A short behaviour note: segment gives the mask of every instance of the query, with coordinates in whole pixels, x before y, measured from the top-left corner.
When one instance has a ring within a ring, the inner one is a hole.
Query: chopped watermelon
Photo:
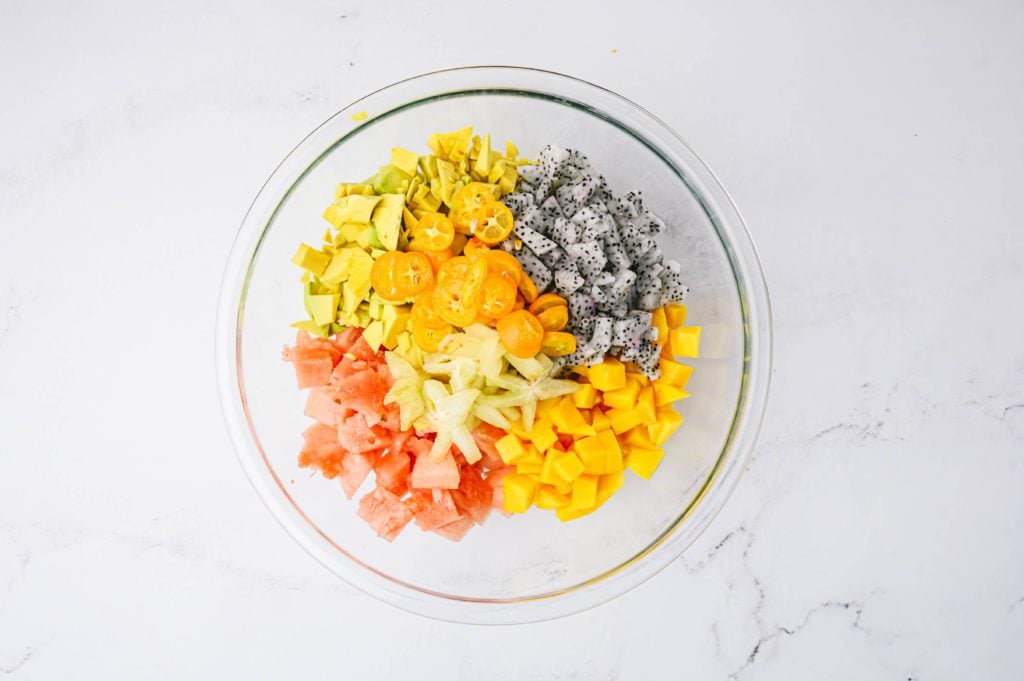
[[[348,415],[348,410],[336,402],[332,392],[329,388],[321,387],[315,387],[310,390],[305,409],[305,415],[325,425],[336,429]]]
[[[330,381],[334,365],[331,352],[321,347],[298,346],[291,348],[286,348],[283,354],[284,358],[293,364],[299,389],[301,389],[327,385]]]
[[[410,456],[399,449],[390,450],[381,457],[374,466],[377,484],[391,492],[401,497],[409,490],[409,480],[411,468]]]
[[[413,466],[411,477],[411,487],[421,489],[433,488],[448,489],[458,489],[460,480],[459,469],[450,450],[440,459],[435,461],[428,455],[418,455]]]
[[[490,470],[486,476],[486,481],[492,488],[492,508],[496,510],[507,518],[512,515],[504,510],[504,490],[502,480],[506,475],[515,471],[515,467],[511,466],[507,466]]]
[[[437,534],[452,541],[460,541],[474,525],[473,519],[467,517],[461,517],[455,521],[433,530]]]
[[[476,428],[471,433],[480,451],[482,458],[481,460],[485,468],[498,468],[505,465],[498,452],[494,444],[497,440],[505,436],[507,432],[503,430],[485,422],[480,422]]]
[[[361,336],[347,349],[346,354],[352,356],[355,360],[375,361],[379,359],[378,351],[370,347],[364,338]]]
[[[377,457],[366,453],[348,452],[342,460],[341,477],[341,484],[346,497],[351,499],[373,468]]]
[[[300,467],[309,467],[318,468],[324,476],[330,479],[338,476],[342,469],[342,461],[346,451],[339,442],[337,436],[337,431],[320,423],[315,423],[303,432],[304,445],[300,452],[298,459]]]
[[[385,448],[391,443],[391,437],[386,428],[379,426],[369,427],[363,414],[357,413],[348,417],[338,426],[337,433],[338,440],[346,450],[354,452],[363,452]]]
[[[356,371],[347,376],[341,384],[336,385],[333,393],[336,401],[344,407],[357,411],[365,416],[368,425],[373,426],[382,420],[385,410],[383,400],[389,389],[376,370],[372,368],[367,368],[360,371]]]
[[[482,525],[490,514],[493,495],[493,490],[489,483],[484,479],[478,466],[465,464],[460,469],[460,481],[457,489],[451,492],[452,499],[460,512],[471,517],[476,524]]]
[[[347,347],[339,344],[337,339],[326,339],[311,335],[301,330],[296,334],[296,348],[319,348],[327,351],[330,355],[332,359],[332,363],[336,365]]]
[[[424,531],[433,530],[458,520],[461,516],[453,501],[451,492],[439,489],[431,490],[414,490],[406,503],[413,513],[416,524]]]
[[[343,353],[347,352],[357,339],[362,335],[363,329],[359,327],[347,327],[335,336],[333,340],[334,345]]]
[[[413,518],[413,514],[398,496],[378,486],[371,492],[361,498],[359,504],[357,514],[381,537],[389,541],[393,541],[401,531]]]

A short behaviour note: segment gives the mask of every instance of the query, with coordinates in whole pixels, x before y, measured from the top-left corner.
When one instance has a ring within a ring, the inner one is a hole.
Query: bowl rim
[[[705,530],[730,497],[750,457],[763,420],[771,379],[773,333],[770,299],[757,250],[739,210],[710,167],[670,126],[627,98],[587,81],[548,70],[511,66],[469,66],[429,72],[392,83],[350,103],[315,128],[288,153],[263,184],[246,213],[232,245],[220,288],[215,339],[217,384],[223,417],[239,462],[262,502],[287,533],[325,568],[359,590],[406,611],[446,621],[483,624],[507,624],[540,621],[577,613],[608,601],[638,586],[675,560]],[[243,322],[246,289],[263,239],[280,206],[299,182],[334,148],[351,135],[397,111],[432,100],[470,94],[517,94],[552,99],[605,119],[642,142],[672,168],[702,206],[726,251],[736,282],[744,333],[744,365],[733,423],[715,463],[693,499],[669,527],[629,560],[581,583],[555,592],[512,599],[466,598],[432,591],[395,579],[365,563],[336,544],[307,517],[278,478],[256,438],[247,405],[241,362],[240,332]],[[364,108],[381,111],[358,123],[349,117]],[[325,542],[346,558],[344,562],[326,550]],[[644,124],[644,133],[626,123]]]

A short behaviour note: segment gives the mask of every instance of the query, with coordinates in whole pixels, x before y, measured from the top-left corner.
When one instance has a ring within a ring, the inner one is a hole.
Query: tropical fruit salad
[[[429,154],[392,148],[391,161],[365,182],[340,183],[322,217],[329,223],[320,246],[300,245],[292,261],[300,268],[306,318],[294,324],[299,335],[283,356],[293,364],[299,388],[308,391],[305,414],[314,421],[304,432],[298,464],[339,482],[348,499],[359,495],[358,513],[379,536],[391,541],[409,524],[456,541],[495,511],[511,517],[537,507],[567,522],[595,512],[623,486],[627,472],[649,480],[663,458],[665,443],[684,421],[674,405],[689,396],[685,389],[693,369],[679,359],[698,357],[701,327],[687,324],[680,264],[664,257],[658,240],[666,225],[645,206],[638,190],[616,196],[582,153],[549,145],[528,162],[511,142],[500,150],[468,128],[429,136]]]

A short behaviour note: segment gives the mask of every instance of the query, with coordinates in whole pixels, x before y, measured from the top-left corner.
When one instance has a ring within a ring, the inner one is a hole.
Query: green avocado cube
[[[304,243],[303,243],[292,257],[291,262],[318,277],[322,275],[330,260],[330,256]]]

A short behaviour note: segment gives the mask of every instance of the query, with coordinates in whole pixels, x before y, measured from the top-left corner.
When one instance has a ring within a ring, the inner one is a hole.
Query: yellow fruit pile
[[[626,468],[649,480],[664,456],[663,445],[684,421],[672,403],[690,396],[684,389],[694,369],[676,361],[676,357],[696,358],[699,354],[700,327],[685,326],[686,308],[681,305],[667,305],[654,311],[654,325],[658,330],[658,343],[662,345],[661,376],[653,382],[633,365],[608,356],[602,364],[574,368],[580,387],[572,395],[538,402],[537,418],[529,432],[514,424],[511,432],[494,443],[504,463],[516,469],[502,480],[504,511],[523,514],[532,506],[554,510],[560,520],[567,521],[592,513],[622,487]]]

